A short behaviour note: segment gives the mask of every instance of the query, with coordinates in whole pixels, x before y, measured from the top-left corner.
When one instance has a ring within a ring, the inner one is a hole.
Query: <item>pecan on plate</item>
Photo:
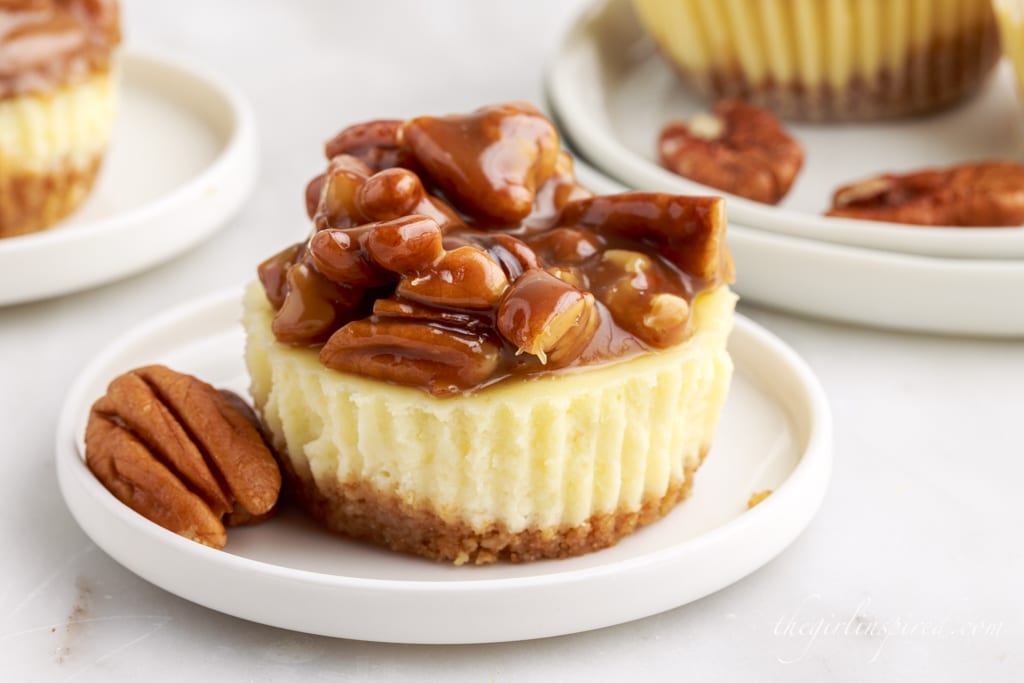
[[[802,146],[786,132],[776,117],[768,111],[737,100],[724,100],[717,103],[712,113],[701,113],[688,122],[671,122],[662,131],[657,145],[662,165],[679,175],[704,185],[763,203],[776,204],[787,194],[801,168],[804,157]]]
[[[105,395],[93,404],[85,433],[87,467],[118,499],[148,519],[180,535],[217,549],[226,545],[226,527],[261,521],[268,516],[276,503],[282,483],[279,468],[255,425],[255,417],[240,410],[241,401],[232,401],[205,382],[156,364],[132,370],[112,380]]]
[[[903,175],[885,174],[840,187],[834,194],[832,208],[826,213],[830,216],[933,226],[990,226],[994,227],[1017,226],[1024,223],[1024,166],[1012,162],[989,161],[964,164],[944,169],[928,169]]]

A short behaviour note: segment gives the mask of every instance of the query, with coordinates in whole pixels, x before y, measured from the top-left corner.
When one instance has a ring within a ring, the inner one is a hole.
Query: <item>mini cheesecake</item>
[[[254,400],[296,498],[324,527],[401,551],[458,564],[568,557],[603,548],[666,514],[689,494],[697,469],[710,449],[733,369],[726,347],[734,305],[722,199],[638,193],[596,198],[577,184],[550,122],[526,104],[488,107],[468,115],[412,119],[381,135],[381,122],[346,130],[328,146],[335,152],[325,173],[310,184],[312,237],[265,261],[245,296],[246,357]]]
[[[112,0],[1,0],[0,5],[0,237],[18,236],[47,228],[74,210],[88,196],[112,134],[117,91],[112,54],[120,39],[117,6]]]
[[[787,118],[820,121],[876,120],[927,113],[947,107],[977,91],[999,58],[999,40],[990,0],[706,0],[631,0],[639,21],[683,79],[702,93],[713,98],[743,98]]]

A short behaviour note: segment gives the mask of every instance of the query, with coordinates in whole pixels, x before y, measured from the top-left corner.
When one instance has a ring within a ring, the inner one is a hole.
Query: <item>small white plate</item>
[[[1024,309],[1019,300],[1024,289],[1024,260],[946,259],[884,252],[786,236],[729,224],[727,238],[736,265],[737,281],[734,287],[744,301],[815,317],[875,327],[930,333],[1009,337],[1024,336]],[[598,194],[614,194],[628,189],[603,175],[582,162],[576,162],[576,174],[582,184]]]
[[[213,550],[170,533],[123,506],[95,479],[84,464],[82,438],[89,407],[115,375],[144,363],[159,362],[244,393],[248,382],[243,363],[243,333],[239,324],[241,291],[227,291],[175,309],[128,333],[87,366],[69,391],[60,418],[56,443],[57,469],[61,492],[74,517],[96,544],[125,567],[158,586],[198,604],[256,622],[328,636],[403,643],[471,643],[519,640],[571,633],[625,622],[676,607],[728,586],[774,558],[808,525],[823,499],[831,468],[831,416],[822,388],[801,359],[778,339],[742,317],[729,343],[737,371],[715,445],[698,475],[692,497],[662,520],[635,533],[613,548],[573,559],[459,568],[382,550],[324,532],[289,511],[260,526],[230,530],[226,551]],[[750,494],[769,487],[775,492],[751,511],[745,508]]]
[[[0,305],[30,301],[84,289],[121,278],[161,263],[206,239],[236,213],[253,187],[258,161],[254,119],[248,104],[235,87],[204,71],[158,55],[129,50],[121,56],[121,94],[114,136],[96,185],[85,203],[71,216],[47,231],[0,240]]]
[[[997,74],[975,98],[961,106],[933,116],[861,125],[790,124],[789,128],[806,149],[805,165],[793,189],[778,208],[729,195],[730,219],[741,225],[789,235],[894,252],[959,258],[1024,259],[1024,227],[996,228],[928,227],[824,217],[835,189],[846,183],[888,171],[899,172],[982,159],[1024,160],[1024,117],[1017,99],[1010,64],[1002,64]],[[656,143],[660,130],[669,120],[689,117],[708,108],[707,102],[681,84],[638,25],[628,0],[606,0],[582,15],[565,36],[546,74],[547,93],[557,119],[581,154],[609,175],[631,187],[682,194],[723,194],[664,170],[657,161]]]

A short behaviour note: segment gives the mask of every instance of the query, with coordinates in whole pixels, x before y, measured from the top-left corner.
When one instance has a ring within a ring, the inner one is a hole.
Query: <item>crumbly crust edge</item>
[[[48,228],[74,211],[88,195],[98,174],[104,154],[98,153],[82,165],[66,162],[45,173],[31,172],[0,174],[0,238],[29,234]]]
[[[645,497],[639,509],[594,514],[579,525],[549,528],[530,528],[514,533],[500,520],[477,530],[466,521],[445,519],[427,505],[412,505],[393,492],[382,491],[366,481],[334,482],[325,490],[309,477],[297,474],[287,453],[279,450],[276,455],[283,472],[288,497],[295,501],[320,525],[333,532],[403,552],[457,565],[469,564],[484,565],[501,561],[519,563],[543,559],[557,559],[577,556],[612,546],[631,533],[662,518],[690,495],[694,476],[710,447],[704,447],[696,463],[686,465],[682,480],[672,480],[664,494]]]

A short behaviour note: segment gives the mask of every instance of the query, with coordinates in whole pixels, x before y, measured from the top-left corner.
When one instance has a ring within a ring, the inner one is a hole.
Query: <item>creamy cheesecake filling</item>
[[[719,96],[744,96],[772,105],[783,114],[808,118],[828,117],[849,118],[875,111],[890,116],[917,111],[955,100],[977,85],[998,57],[998,42],[992,12],[987,0],[745,0],[725,2],[715,0],[632,0],[641,23],[685,77],[706,92]]]
[[[22,95],[0,100],[0,167],[5,175],[36,173],[43,174],[62,168],[65,164],[81,167],[87,166],[104,151],[111,138],[117,101],[115,75],[107,71],[96,73],[82,83],[60,87],[49,93]]]
[[[498,384],[473,393],[439,400],[415,388],[391,385],[350,374],[324,370],[313,350],[284,346],[274,339],[270,326],[273,313],[259,284],[251,285],[245,299],[246,354],[254,400],[282,452],[287,452],[296,474],[325,493],[362,481],[381,495],[393,496],[411,509],[428,509],[448,524],[463,524],[476,534],[497,523],[513,533],[529,530],[560,530],[582,524],[594,515],[634,511],[684,485],[711,443],[733,368],[725,348],[735,298],[725,286],[698,295],[694,307],[695,333],[685,344],[617,363]]]

